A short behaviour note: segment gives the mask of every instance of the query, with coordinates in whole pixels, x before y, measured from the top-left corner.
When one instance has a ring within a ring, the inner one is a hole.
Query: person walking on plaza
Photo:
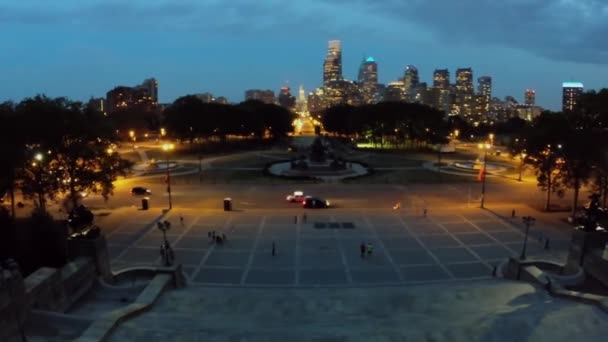
[[[366,246],[364,242],[361,242],[360,247],[360,254],[361,258],[364,258],[365,256],[366,250]]]
[[[373,247],[374,248],[372,243],[368,243],[366,249],[368,257],[371,257],[373,251]]]
[[[515,218],[515,209],[512,209],[511,216],[511,218]]]
[[[276,245],[274,241],[272,243],[272,253],[271,251],[272,256],[275,256],[276,254]]]
[[[427,217],[427,211],[428,213],[427,208],[424,208],[423,212],[423,216],[426,217]]]
[[[184,224],[184,219],[182,215],[180,213],[180,222],[183,227]]]
[[[298,216],[296,214],[294,217],[294,224],[297,224],[298,220]]]

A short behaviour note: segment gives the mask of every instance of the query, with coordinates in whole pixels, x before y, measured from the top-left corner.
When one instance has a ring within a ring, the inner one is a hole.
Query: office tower
[[[526,89],[524,99],[525,97],[524,103],[525,105],[530,106],[535,106],[535,97],[536,93],[534,89]]]
[[[283,86],[285,87],[281,87],[279,96],[278,97],[278,101],[279,105],[284,107],[290,110],[294,110],[295,109],[296,99],[295,97],[291,95],[289,87]]]
[[[490,104],[492,96],[492,78],[489,76],[482,76],[478,78],[478,93],[479,97],[476,102],[477,107],[476,110],[477,115],[484,117],[486,116],[490,109]]]
[[[245,101],[252,100],[257,100],[267,104],[271,104],[275,103],[275,96],[274,91],[270,90],[250,89],[245,92]]]
[[[473,85],[473,73],[471,68],[461,68],[457,69],[456,76],[456,91],[462,93],[469,94],[473,94],[474,90]]]
[[[298,98],[296,101],[296,110],[300,112],[306,112],[307,110],[307,99],[305,91],[303,85],[300,85],[298,94]]]
[[[333,40],[328,43],[327,55],[324,64],[324,69],[323,78],[324,86],[327,86],[331,81],[342,80],[342,66],[341,49],[341,45],[339,40]]]
[[[436,69],[433,74],[433,87],[430,91],[431,97],[432,97],[431,104],[436,108],[447,113],[450,111],[451,102],[450,99],[450,74],[448,69]]]
[[[433,86],[434,88],[443,89],[449,90],[450,80],[450,75],[448,69],[436,69],[433,74]]]
[[[579,82],[563,82],[562,86],[563,94],[563,98],[562,109],[564,112],[569,111],[573,111],[578,103],[578,99],[583,92],[584,88],[583,84]]]
[[[415,98],[415,88],[417,88],[419,84],[419,77],[417,68],[413,65],[408,65],[405,67],[403,81],[405,91],[408,96],[410,101],[414,102]]]
[[[375,102],[378,85],[378,79],[377,64],[373,57],[368,57],[362,61],[359,69],[358,78],[358,83],[361,93],[362,98],[362,102],[367,104]]]
[[[308,112],[314,115],[318,115],[322,113],[325,108],[326,110],[326,105],[324,99],[325,95],[324,94],[324,88],[317,88],[314,93],[309,93],[307,100],[307,104]]]
[[[477,121],[473,116],[476,104],[473,83],[473,73],[471,68],[459,68],[456,73],[456,81],[453,105],[452,106],[453,113],[460,115],[467,120],[473,123]]]
[[[326,106],[330,107],[335,106],[341,104],[347,104],[355,106],[361,104],[361,96],[358,85],[354,82],[347,80],[336,80],[334,81],[330,81],[325,88],[325,102]]]
[[[405,86],[403,81],[396,81],[394,82],[390,82],[386,87],[384,94],[384,101],[405,101],[406,97]]]

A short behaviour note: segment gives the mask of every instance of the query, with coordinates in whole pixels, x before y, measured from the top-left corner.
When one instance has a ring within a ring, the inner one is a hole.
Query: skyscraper
[[[433,87],[435,88],[448,90],[449,88],[450,77],[449,70],[447,69],[436,69],[433,74]]]
[[[140,85],[135,88],[139,88],[145,90],[151,98],[152,101],[154,105],[158,104],[158,83],[156,79],[154,78],[151,78],[144,80],[141,85]]]
[[[324,86],[328,86],[331,81],[342,80],[342,66],[341,49],[341,45],[339,40],[333,40],[328,42],[328,49],[324,64],[324,69],[323,78]]]
[[[376,97],[377,87],[378,81],[377,64],[373,57],[366,57],[362,62],[359,68],[358,79],[358,83],[361,93],[363,103],[373,103]]]
[[[474,90],[473,83],[473,73],[471,68],[461,68],[457,69],[456,76],[456,88],[457,92],[468,94],[473,94]]]
[[[419,77],[417,68],[413,65],[408,65],[405,67],[403,81],[406,94],[411,98],[413,97],[415,92],[415,88],[417,88],[419,84]]]
[[[526,89],[525,92],[524,100],[524,104],[528,106],[534,106],[535,104],[535,93],[536,93],[534,89]]]
[[[476,108],[477,115],[485,117],[490,109],[490,104],[492,96],[492,78],[489,76],[482,76],[478,78],[478,89],[479,99],[477,109]]]
[[[578,99],[583,92],[584,88],[583,84],[580,82],[563,82],[562,86],[563,92],[563,98],[562,109],[564,112],[569,111],[573,111],[578,103]]]

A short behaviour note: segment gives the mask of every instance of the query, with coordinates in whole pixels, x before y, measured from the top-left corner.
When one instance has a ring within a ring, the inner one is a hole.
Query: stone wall
[[[22,340],[21,336],[22,328],[27,317],[29,311],[27,307],[25,289],[23,280],[19,272],[11,272],[8,270],[0,267],[0,341],[14,342]]]

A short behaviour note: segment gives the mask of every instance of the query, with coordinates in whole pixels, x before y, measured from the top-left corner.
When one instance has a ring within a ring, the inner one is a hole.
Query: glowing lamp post
[[[172,209],[171,187],[171,185],[170,166],[169,159],[169,151],[173,150],[175,145],[171,144],[163,144],[163,150],[165,151],[166,155],[166,164],[167,176],[166,174],[167,182],[167,190],[169,202],[169,209]]]
[[[526,251],[528,236],[530,226],[534,224],[535,220],[535,218],[531,216],[526,216],[522,218],[522,220],[526,227],[524,241],[520,258],[521,260],[525,260],[526,258]]]

